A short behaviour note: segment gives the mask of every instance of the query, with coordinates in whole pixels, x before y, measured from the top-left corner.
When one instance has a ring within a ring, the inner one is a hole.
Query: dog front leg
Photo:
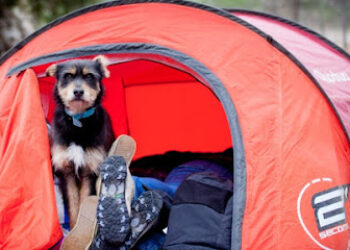
[[[79,211],[79,191],[75,178],[74,174],[65,176],[66,187],[66,191],[68,203],[68,213],[69,217],[70,229],[72,229],[76,223]]]
[[[82,203],[87,196],[91,195],[91,178],[88,176],[83,176],[85,177],[81,177],[80,190],[80,203]]]

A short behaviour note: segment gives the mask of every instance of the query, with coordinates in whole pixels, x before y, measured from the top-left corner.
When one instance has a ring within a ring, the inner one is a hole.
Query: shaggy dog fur
[[[80,204],[84,198],[93,193],[97,176],[99,173],[99,167],[105,157],[110,146],[114,139],[113,133],[108,115],[101,105],[101,99],[103,95],[103,87],[101,83],[101,79],[109,76],[106,57],[99,56],[91,60],[74,60],[52,65],[46,71],[48,76],[52,76],[56,78],[56,83],[54,89],[54,95],[56,103],[56,107],[53,120],[52,133],[52,144],[51,148],[52,160],[55,173],[60,177],[65,202],[68,208],[68,213],[71,229],[75,225],[77,218]]]

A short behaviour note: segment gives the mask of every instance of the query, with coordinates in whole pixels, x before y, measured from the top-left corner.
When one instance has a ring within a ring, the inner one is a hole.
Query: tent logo
[[[321,239],[325,238],[344,231],[348,230],[350,228],[346,222],[346,217],[345,202],[348,200],[349,184],[346,185],[338,186],[315,194],[312,199],[312,206],[314,210],[318,228],[320,235]]]
[[[322,72],[321,72],[318,70],[313,70],[314,75],[319,79],[323,81],[331,83],[340,82],[350,82],[350,77],[347,72],[334,72],[330,71],[326,73]]]
[[[348,249],[350,242],[348,238],[349,234],[349,227],[347,215],[349,214],[349,204],[348,200],[350,184],[340,185],[336,186],[331,178],[317,178],[305,184],[305,185],[299,194],[297,202],[297,210],[299,221],[303,229],[313,242],[323,249]]]

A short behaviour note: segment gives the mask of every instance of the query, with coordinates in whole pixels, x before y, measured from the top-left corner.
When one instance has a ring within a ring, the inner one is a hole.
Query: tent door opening
[[[103,99],[103,105],[109,113],[116,136],[123,134],[128,134],[135,138],[137,145],[136,159],[148,155],[165,153],[170,150],[201,152],[219,152],[233,146],[228,122],[222,105],[209,86],[182,66],[178,62],[156,58],[137,57],[130,55],[125,55],[116,57],[108,56],[111,60],[109,68],[111,76],[103,80],[106,95]],[[33,67],[39,77],[39,83],[43,107],[47,120],[51,121],[54,109],[54,102],[52,98],[54,79],[44,76],[43,73],[50,64]]]

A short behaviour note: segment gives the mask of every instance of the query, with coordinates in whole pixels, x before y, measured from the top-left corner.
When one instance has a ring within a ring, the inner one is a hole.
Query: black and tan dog
[[[51,65],[46,72],[48,76],[52,76],[56,78],[56,83],[54,89],[54,95],[56,103],[56,107],[53,120],[51,154],[55,173],[59,176],[61,181],[65,202],[68,207],[68,213],[71,229],[75,225],[79,210],[79,206],[83,199],[94,192],[96,178],[99,172],[99,167],[105,157],[110,146],[114,139],[113,133],[108,115],[101,105],[101,99],[103,95],[103,87],[101,83],[101,79],[109,76],[109,72],[107,68],[107,59],[102,56],[98,56],[91,60],[73,60]]]

